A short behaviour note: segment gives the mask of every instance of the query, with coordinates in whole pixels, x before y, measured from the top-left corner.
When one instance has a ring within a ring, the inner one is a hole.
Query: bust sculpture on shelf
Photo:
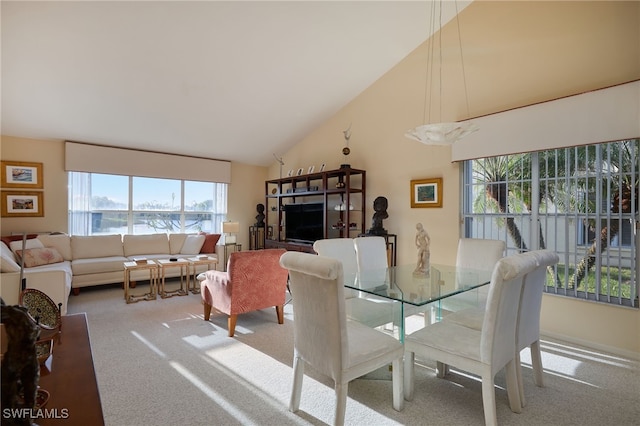
[[[414,275],[429,275],[430,257],[430,237],[429,235],[421,223],[416,223],[416,231],[415,242],[417,249],[417,263],[416,268],[414,271]]]
[[[374,201],[373,206],[374,210],[374,214],[372,220],[372,227],[367,231],[366,235],[382,236],[386,236],[387,232],[383,226],[383,220],[388,218],[387,207],[388,209],[388,200],[382,196],[378,196]]]
[[[264,204],[259,203],[256,207],[258,213],[255,218],[256,218],[256,222],[254,226],[261,228],[265,228],[264,218],[265,220],[265,213],[264,215],[265,208]]]

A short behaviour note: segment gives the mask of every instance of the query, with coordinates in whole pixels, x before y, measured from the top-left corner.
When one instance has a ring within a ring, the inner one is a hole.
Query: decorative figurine
[[[383,228],[383,219],[389,218],[388,217],[387,209],[388,205],[388,201],[384,196],[380,196],[375,199],[373,203],[374,213],[372,220],[372,227],[368,230],[366,234],[369,235],[383,236],[387,235],[387,231]]]
[[[265,218],[265,213],[264,215],[265,208],[264,204],[259,203],[256,207],[257,211],[256,222],[254,226],[258,227],[259,228],[264,228],[265,226],[264,220]]]
[[[7,335],[7,350],[2,361],[1,382],[2,408],[7,410],[20,408],[33,409],[36,403],[36,396],[39,380],[39,363],[37,357],[36,344],[40,331],[38,326],[29,315],[26,308],[17,305],[13,306],[5,305],[3,299],[0,304],[1,320],[5,327]],[[14,418],[3,418],[3,424],[7,421],[7,425],[32,425],[31,410],[26,410],[24,417]]]
[[[417,259],[418,257],[416,268],[414,271],[414,275],[429,275],[430,257],[430,237],[426,230],[422,227],[424,226],[420,223],[416,223],[416,231],[415,242],[417,249]]]
[[[349,140],[351,136],[351,123],[348,128],[345,130],[343,132],[345,139],[345,145],[342,150],[342,152],[345,157],[345,163],[341,164],[340,168],[350,168],[350,164],[346,163],[347,156],[350,154],[349,141]]]

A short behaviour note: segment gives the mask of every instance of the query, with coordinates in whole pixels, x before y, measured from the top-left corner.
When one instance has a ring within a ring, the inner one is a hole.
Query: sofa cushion
[[[38,240],[39,240],[43,243],[44,247],[48,247],[55,248],[62,256],[66,260],[72,260],[71,243],[71,237],[66,234],[44,234],[38,236]]]
[[[188,235],[185,240],[183,245],[180,251],[181,254],[188,255],[194,255],[199,254],[202,247],[205,241],[205,235]]]
[[[0,272],[20,272],[20,267],[16,260],[14,253],[10,249],[5,243],[0,243]]]
[[[74,260],[78,259],[97,258],[119,256],[123,256],[123,250],[122,237],[118,234],[112,235],[78,236],[71,236],[71,243],[72,257]]]
[[[135,235],[124,234],[123,238],[124,248],[124,255],[128,257],[132,256],[152,254],[166,254],[170,253],[169,240],[168,236],[165,234]]]
[[[205,241],[201,248],[200,253],[205,253],[207,254],[216,253],[216,245],[220,238],[222,234],[217,234],[201,233],[201,235],[205,235]]]
[[[170,249],[170,254],[174,255],[176,254],[180,254],[183,245],[186,238],[189,234],[181,233],[172,233],[168,234]]]
[[[40,240],[36,239],[26,239],[24,246],[25,249],[40,248],[44,248],[44,246]],[[10,244],[11,251],[15,254],[17,259],[19,260],[17,253],[17,251],[23,249],[23,240],[18,240],[16,241],[12,241]]]
[[[30,248],[32,249],[21,250],[17,250],[16,254],[24,260],[24,266],[28,268],[44,265],[63,262],[65,260],[60,253],[54,248]]]
[[[110,257],[105,257],[85,259],[76,259],[71,262],[72,271],[74,275],[82,275],[100,273],[113,272],[122,271],[124,275],[124,263],[130,260],[122,256],[112,256]]]

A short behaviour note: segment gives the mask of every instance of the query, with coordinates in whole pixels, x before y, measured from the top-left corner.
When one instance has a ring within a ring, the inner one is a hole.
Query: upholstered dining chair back
[[[489,289],[489,293],[482,326],[481,351],[481,358],[483,362],[489,361],[501,368],[515,358],[515,349],[518,312],[520,304],[520,299],[525,276],[535,268],[535,260],[529,256],[523,255],[513,255],[499,260],[494,269]]]
[[[344,301],[342,264],[337,260],[322,256],[317,256],[312,259],[307,256],[292,256],[289,252],[281,258],[281,265],[289,271],[294,317],[294,345],[299,356],[320,372],[338,381],[341,371],[347,367],[347,357],[349,350],[346,332],[346,317],[344,313]]]
[[[459,239],[456,258],[456,266],[480,270],[492,270],[498,260],[504,256],[505,246],[505,242],[500,240],[467,238]]]
[[[346,301],[345,308],[348,319],[354,320],[373,327],[381,326],[393,322],[398,322],[400,313],[400,305],[395,303],[383,300],[370,295],[347,288],[343,289]],[[318,240],[314,243],[314,249],[319,255],[335,259],[341,262],[343,267],[343,279],[353,281],[357,275],[358,269],[356,254],[355,238],[337,238]]]
[[[357,262],[353,238],[334,238],[332,239],[323,239],[315,241],[313,245],[314,251],[319,255],[339,260],[342,264],[343,268],[343,278],[349,280],[355,278],[357,271]],[[358,297],[357,291],[349,289],[344,289],[345,297],[349,298]]]
[[[466,271],[457,273],[456,280],[458,286],[464,286],[478,281],[477,271],[492,271],[498,260],[503,257],[506,245],[504,241],[499,240],[468,238],[461,238],[458,243],[456,259],[456,267],[466,269]],[[455,311],[460,309],[458,306],[462,304],[470,305],[483,306],[486,302],[487,292],[488,288],[481,288],[473,292],[466,292],[444,303],[444,308]]]
[[[359,271],[369,270],[374,269],[378,270],[388,267],[388,258],[385,238],[380,236],[372,236],[368,237],[358,237],[353,239],[356,253],[357,267]]]
[[[548,250],[529,251],[529,256],[533,256],[536,261],[536,268],[526,275],[522,289],[517,329],[517,368],[519,391],[521,406],[525,405],[524,389],[520,361],[520,351],[529,347],[531,352],[532,368],[534,375],[534,382],[538,387],[543,387],[543,372],[540,343],[540,317],[543,292],[549,267],[558,263],[559,257],[555,252]]]
[[[347,320],[345,310],[345,299],[343,291],[343,264],[338,260],[323,256],[297,252],[287,252],[280,258],[280,264],[289,271],[294,320],[294,374],[292,391],[289,409],[293,412],[298,411],[300,403],[305,364],[311,365],[314,370],[331,378],[335,382],[336,401],[335,424],[340,426],[344,423],[348,389],[348,382],[391,363],[393,367],[393,405],[396,410],[401,410],[404,402],[402,386],[403,369],[402,365],[403,345],[394,338],[360,323]]]

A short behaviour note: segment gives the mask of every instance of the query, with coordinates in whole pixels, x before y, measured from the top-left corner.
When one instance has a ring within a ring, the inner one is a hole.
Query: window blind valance
[[[558,148],[640,138],[640,80],[616,86],[477,118],[472,121],[479,126],[480,130],[467,136],[452,146],[452,161],[458,161],[518,153],[539,151]]]
[[[65,141],[65,170],[83,172],[111,174],[185,180],[224,183],[231,183],[231,163],[227,161],[160,153],[142,151]]]

